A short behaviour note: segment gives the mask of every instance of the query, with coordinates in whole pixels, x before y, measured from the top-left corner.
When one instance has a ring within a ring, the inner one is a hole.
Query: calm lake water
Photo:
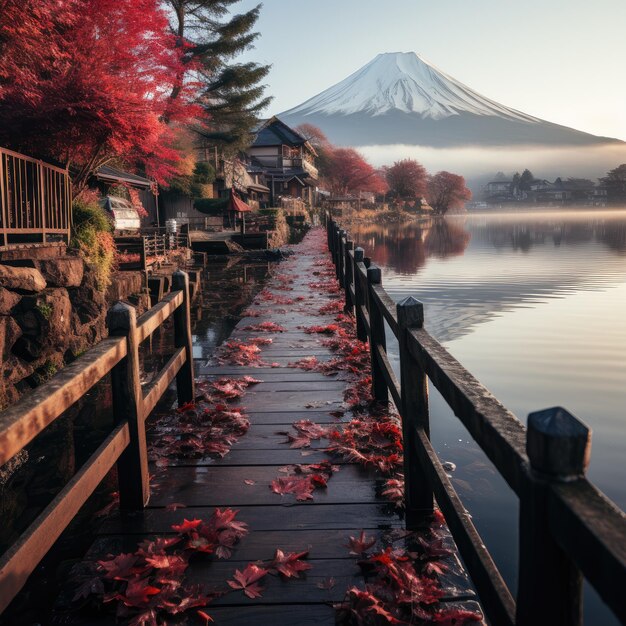
[[[528,412],[561,404],[593,428],[592,453],[588,477],[622,509],[626,508],[626,482],[623,477],[626,448],[626,211],[600,212],[535,212],[523,214],[481,214],[450,218],[425,225],[348,225],[352,237],[383,270],[383,285],[396,302],[411,294],[424,303],[426,327],[451,353],[525,423]],[[457,464],[452,479],[510,587],[516,588],[518,504],[515,497],[431,385],[431,423],[433,441],[442,459]],[[586,597],[586,624],[617,624],[591,590]],[[397,368],[397,347],[389,336],[388,348]]]

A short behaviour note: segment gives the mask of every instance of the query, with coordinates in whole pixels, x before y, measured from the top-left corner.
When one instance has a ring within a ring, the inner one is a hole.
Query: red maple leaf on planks
[[[267,570],[254,564],[248,564],[243,571],[236,570],[233,576],[233,580],[228,580],[227,583],[232,589],[240,589],[244,591],[245,595],[252,599],[261,597],[261,587],[258,581],[269,573]]]
[[[332,464],[328,461],[322,461],[321,463],[315,464],[299,464],[291,466],[287,466],[281,469],[291,475],[279,477],[271,482],[270,487],[274,493],[282,495],[287,494],[291,494],[295,495],[297,500],[301,501],[313,499],[313,495],[314,489],[325,488],[329,480],[334,472],[338,471],[338,466]]]
[[[286,578],[298,577],[300,572],[311,569],[311,565],[301,560],[309,555],[307,551],[296,553],[289,553],[285,554],[282,550],[276,549],[275,555],[273,560],[267,568],[268,572],[280,574]]]
[[[359,537],[357,538],[350,536],[349,539],[348,546],[350,549],[350,553],[358,556],[362,555],[368,551],[376,542],[376,537],[367,537],[364,530],[361,530]]]

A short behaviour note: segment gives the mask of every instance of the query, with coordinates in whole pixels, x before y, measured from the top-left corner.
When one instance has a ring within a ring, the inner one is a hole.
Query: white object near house
[[[120,197],[110,196],[106,196],[99,202],[111,215],[113,219],[115,234],[130,233],[135,233],[139,231],[140,227],[140,217],[138,212],[131,204],[128,200]]]

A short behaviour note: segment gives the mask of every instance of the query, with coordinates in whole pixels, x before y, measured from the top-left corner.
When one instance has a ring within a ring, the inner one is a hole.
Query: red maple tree
[[[0,0],[0,144],[68,165],[72,168],[75,194],[82,190],[90,173],[115,158],[131,164],[142,162],[148,175],[163,183],[174,172],[180,156],[175,144],[178,122],[188,121],[196,113],[189,97],[173,101],[167,96],[178,79],[183,50],[168,29],[167,17],[158,0]],[[186,91],[195,89],[193,84],[180,86]]]
[[[465,202],[472,198],[472,192],[467,188],[464,177],[445,171],[441,171],[436,174],[429,177],[427,185],[427,198],[429,203],[437,214],[443,215],[450,210],[463,207]]]
[[[420,163],[413,159],[405,159],[394,162],[394,164],[386,169],[386,180],[390,191],[393,196],[401,200],[414,200],[422,197],[426,191],[427,173],[424,167]]]
[[[330,151],[329,158],[329,164],[326,179],[332,191],[339,194],[355,193],[361,191],[366,191],[376,193],[384,193],[387,188],[385,182],[374,167],[367,162],[360,153],[351,148],[335,148]]]

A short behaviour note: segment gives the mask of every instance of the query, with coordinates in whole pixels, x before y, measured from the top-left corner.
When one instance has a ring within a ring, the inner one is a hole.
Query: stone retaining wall
[[[50,258],[30,258],[4,259],[0,266],[0,369],[3,373],[0,388],[0,410],[18,400],[20,396],[48,379],[61,368],[106,336],[105,319],[108,303],[143,292],[142,273],[120,273],[106,295],[98,289],[95,272],[81,257],[67,254]],[[142,310],[145,306],[139,296],[135,300]]]

